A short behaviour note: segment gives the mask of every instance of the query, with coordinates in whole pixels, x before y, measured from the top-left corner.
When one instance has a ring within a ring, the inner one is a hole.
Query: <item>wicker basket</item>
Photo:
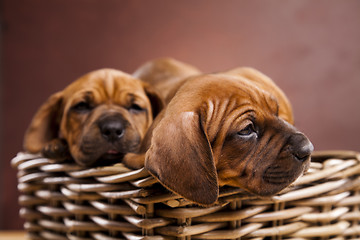
[[[143,169],[132,171],[119,164],[108,167],[86,169],[71,163],[56,164],[40,156],[20,153],[12,160],[12,165],[18,169],[18,188],[21,193],[19,200],[21,207],[20,214],[25,220],[25,227],[31,239],[101,239],[105,240],[126,239],[274,239],[360,239],[360,156],[357,152],[341,151],[328,151],[314,153],[310,170],[293,185],[275,197],[264,199],[257,198],[237,188],[222,188],[220,198],[216,205],[206,208],[196,206],[165,189]]]

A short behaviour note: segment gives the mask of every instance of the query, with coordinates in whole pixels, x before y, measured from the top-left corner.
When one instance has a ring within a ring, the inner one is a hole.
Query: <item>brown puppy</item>
[[[146,153],[145,166],[163,185],[187,199],[203,205],[213,204],[218,198],[219,186],[228,185],[239,187],[261,196],[266,196],[276,194],[298,178],[308,167],[313,146],[304,134],[295,129],[292,125],[294,121],[290,104],[282,91],[266,76],[251,68],[239,68],[226,72],[221,73],[200,75],[197,70],[173,59],[159,59],[148,63],[138,69],[134,75],[141,79],[151,82],[166,94],[167,106],[154,122],[148,133],[143,150],[148,149]],[[170,90],[163,82],[171,81],[174,88]]]
[[[34,117],[25,135],[24,142],[25,150],[32,153],[42,152],[47,157],[60,160],[67,158],[71,155],[78,164],[85,166],[102,165],[120,161],[126,153],[138,151],[141,142],[148,128],[163,106],[162,98],[146,83],[120,71],[109,69],[102,69],[86,74],[61,91],[52,95],[40,108]]]

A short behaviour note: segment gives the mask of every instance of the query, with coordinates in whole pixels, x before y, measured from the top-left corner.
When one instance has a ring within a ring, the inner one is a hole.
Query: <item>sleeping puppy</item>
[[[260,196],[274,195],[286,187],[295,180],[308,168],[313,146],[306,136],[293,126],[294,120],[290,103],[282,91],[266,76],[252,68],[237,68],[226,72],[210,74],[200,74],[198,70],[188,65],[172,59],[159,59],[147,63],[138,69],[133,75],[151,83],[163,93],[167,106],[155,120],[147,135],[141,150],[145,153],[145,168],[167,188],[189,200],[202,205],[210,205],[217,201],[220,186],[227,185],[238,187]]]
[[[24,141],[24,149],[31,153],[42,152],[44,156],[60,161],[71,157],[79,164],[83,166],[105,165],[121,161],[124,155],[129,152],[137,152],[141,142],[147,130],[152,123],[153,119],[163,107],[163,102],[160,96],[150,85],[123,72],[111,69],[102,69],[86,74],[68,86],[64,90],[54,94],[42,105],[35,115],[25,134]]]

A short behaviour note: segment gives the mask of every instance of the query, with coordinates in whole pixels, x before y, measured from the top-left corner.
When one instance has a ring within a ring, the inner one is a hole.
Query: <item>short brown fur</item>
[[[101,69],[87,74],[78,79],[61,91],[52,95],[38,110],[26,132],[24,139],[24,147],[26,151],[33,153],[42,151],[44,155],[50,158],[61,160],[72,157],[79,165],[90,166],[104,163],[100,160],[121,160],[124,154],[138,151],[141,141],[154,118],[163,107],[163,102],[160,96],[150,85],[123,72],[112,69]],[[122,133],[121,138],[111,141],[104,138],[104,132],[99,129],[102,122],[107,121],[114,125],[119,124]]]
[[[261,196],[267,196],[275,194],[283,189],[300,176],[309,166],[310,157],[313,147],[308,139],[292,125],[294,121],[291,106],[285,95],[275,84],[272,80],[256,70],[251,68],[238,68],[225,72],[210,74],[201,74],[196,68],[172,59],[158,59],[146,63],[135,72],[135,76],[150,82],[163,93],[167,106],[154,122],[145,138],[142,150],[145,154],[145,166],[163,185],[187,199],[202,205],[212,205],[218,198],[219,186],[228,185],[239,187]]]

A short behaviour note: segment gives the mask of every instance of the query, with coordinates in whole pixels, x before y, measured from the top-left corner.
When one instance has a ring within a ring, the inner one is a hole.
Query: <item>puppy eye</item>
[[[80,102],[76,104],[72,107],[72,110],[79,112],[86,112],[91,110],[92,108],[92,106],[88,103],[84,101]]]
[[[135,103],[133,103],[129,108],[129,110],[137,112],[143,111],[146,110],[139,105]]]
[[[238,135],[243,136],[248,136],[252,134],[252,133],[256,133],[256,131],[254,126],[252,123],[248,125],[243,129],[237,133]]]

